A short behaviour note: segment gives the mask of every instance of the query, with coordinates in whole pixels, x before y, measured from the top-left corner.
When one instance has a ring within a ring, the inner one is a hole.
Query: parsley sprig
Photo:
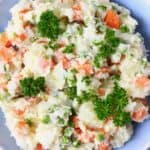
[[[75,86],[70,86],[72,87],[68,87],[64,89],[64,91],[68,98],[72,100],[75,98],[76,98],[77,94],[77,87]]]
[[[120,40],[119,38],[115,37],[115,31],[110,29],[107,29],[106,32],[104,40],[105,41],[95,42],[94,43],[98,48],[99,49],[97,54],[95,55],[94,60],[94,64],[96,67],[100,67],[100,62],[105,59],[109,58],[110,56],[116,52],[116,48],[119,46]]]
[[[43,12],[41,16],[40,15],[40,20],[37,25],[38,32],[39,32],[41,36],[49,38],[52,40],[56,40],[58,37],[60,30],[60,25],[59,20],[55,14],[52,12],[54,11],[48,10],[44,12]]]
[[[75,49],[75,44],[72,43],[68,45],[64,48],[63,53],[73,53]]]
[[[121,88],[116,82],[112,93],[108,95],[106,99],[104,100],[99,99],[99,100],[94,101],[94,109],[97,116],[100,120],[104,120],[111,116],[112,116],[114,120],[114,124],[117,126],[123,126],[131,121],[130,115],[127,111],[126,113],[124,109],[127,105],[128,103],[128,97],[126,91],[122,88]]]
[[[123,33],[127,33],[131,31],[130,30],[128,26],[126,25],[124,25],[120,27],[120,31]]]
[[[89,90],[87,91],[82,91],[81,95],[77,96],[76,98],[79,103],[84,103],[90,101],[94,101],[98,99],[98,96],[96,95],[94,90]]]
[[[44,90],[45,88],[45,78],[43,77],[39,77],[36,79],[32,78],[34,77],[29,77],[27,78],[22,79],[24,80],[20,80],[20,84],[22,93],[24,96],[36,96],[39,92]]]

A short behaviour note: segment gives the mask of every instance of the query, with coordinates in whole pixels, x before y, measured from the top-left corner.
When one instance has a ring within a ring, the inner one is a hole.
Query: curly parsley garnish
[[[70,87],[65,88],[65,90],[64,91],[68,98],[72,100],[77,96],[77,87],[75,86]]]
[[[128,26],[126,25],[124,25],[120,27],[120,31],[123,33],[127,33],[131,31],[130,30]]]
[[[49,38],[52,40],[56,40],[58,37],[60,30],[60,25],[59,20],[56,15],[54,15],[53,11],[48,10],[44,12],[43,12],[41,16],[40,15],[40,20],[37,25],[38,32],[39,32],[41,36]]]
[[[91,80],[89,76],[86,76],[82,78],[82,82],[86,82],[84,83],[88,86],[89,84],[90,86]]]
[[[119,46],[120,42],[119,38],[115,37],[115,31],[111,30],[112,29],[107,29],[106,32],[105,36],[104,41],[96,42],[94,42],[94,46],[95,44],[98,48],[99,49],[97,53],[94,58],[94,61],[93,62],[96,67],[100,67],[100,62],[105,59],[109,58],[110,56],[116,52],[116,48]]]
[[[44,90],[45,88],[45,78],[43,77],[39,77],[36,79],[35,79],[32,77],[27,77],[29,78],[25,78],[22,80],[20,82],[22,94],[25,96],[36,96],[39,92]]]
[[[114,120],[114,124],[117,126],[123,126],[129,123],[130,123],[131,120],[130,115],[127,111],[126,113],[124,109],[127,105],[128,103],[128,98],[126,92],[123,88],[119,87],[117,83],[116,82],[112,93],[108,95],[106,99],[104,100],[99,99],[99,100],[94,101],[94,109],[97,116],[100,120],[104,120],[111,116],[112,116]]]
[[[78,96],[77,97],[77,101],[80,103],[84,103],[90,101],[94,101],[98,99],[98,97],[95,93],[95,91],[91,90],[87,91],[82,91],[82,93]]]
[[[68,45],[64,48],[63,53],[73,53],[75,49],[75,44],[72,43]]]

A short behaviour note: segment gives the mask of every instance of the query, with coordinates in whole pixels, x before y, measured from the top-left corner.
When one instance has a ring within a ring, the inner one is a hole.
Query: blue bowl
[[[114,2],[117,2],[122,5],[130,9],[132,13],[133,16],[138,20],[139,24],[137,30],[137,31],[141,33],[145,40],[145,44],[146,48],[150,50],[150,4],[150,0],[131,0],[133,1],[127,0],[114,0]],[[135,131],[131,141],[127,142],[123,148],[119,148],[118,150],[147,150],[150,145],[150,118],[143,123],[138,125],[135,125]],[[14,139],[10,137],[10,133],[4,124],[5,121],[3,116],[1,112],[0,113],[0,121],[1,119],[0,128],[0,148],[1,150],[1,146],[4,150],[19,150],[19,149],[16,145]],[[8,11],[18,0],[0,0],[0,31],[3,31],[5,26],[7,25],[7,23],[11,16],[10,15]],[[150,54],[149,56],[148,55],[150,61]]]

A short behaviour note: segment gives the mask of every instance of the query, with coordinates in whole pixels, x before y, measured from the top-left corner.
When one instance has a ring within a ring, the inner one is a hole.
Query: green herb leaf
[[[42,121],[44,124],[48,124],[50,122],[50,118],[47,114],[46,117],[45,115]]]
[[[124,25],[120,27],[120,31],[123,33],[127,33],[130,32],[130,31],[127,25]]]
[[[120,75],[119,74],[115,74],[114,76],[113,74],[113,78],[115,81],[119,81],[120,79]]]
[[[80,24],[77,28],[77,31],[79,35],[83,35],[83,28]]]
[[[31,118],[26,118],[25,121],[29,126],[32,126],[33,124],[33,122]]]
[[[100,54],[102,58],[107,58],[111,55],[115,53],[115,50],[113,48],[106,44],[105,44],[100,47],[99,52],[100,53],[99,56]]]
[[[103,141],[105,139],[104,135],[100,134],[97,135],[97,140],[99,141]]]
[[[120,43],[120,39],[115,37],[111,38],[110,37],[107,41],[107,43],[110,43],[108,44],[114,48],[117,48],[118,47]]]
[[[107,28],[106,31],[105,38],[106,40],[111,38],[115,37],[115,31]]]
[[[75,98],[76,98],[77,94],[77,90],[76,86],[71,86],[73,87],[67,87],[64,91],[68,98],[72,100]]]
[[[68,137],[72,137],[71,136],[73,133],[73,129],[70,127],[66,127],[68,128],[65,128],[64,132],[64,136]]]
[[[116,37],[115,36],[115,31],[110,29],[107,29],[106,32],[105,39],[108,45],[109,44],[111,47],[116,48],[118,47],[120,43],[120,39]]]
[[[100,8],[104,11],[108,10],[107,9],[107,6],[104,5],[100,5],[99,8]]]
[[[55,51],[56,50],[59,48],[61,48],[61,44],[50,41],[49,44],[48,44],[51,49]]]
[[[88,90],[90,91],[82,91],[81,95],[77,97],[77,100],[79,103],[83,103],[89,101],[96,101],[98,97],[93,90]]]
[[[104,41],[94,41],[94,45],[98,46],[99,49],[97,54],[95,56],[93,62],[96,67],[100,67],[100,63],[102,60],[106,60],[108,58],[113,54],[116,52],[116,48],[118,47],[120,43],[120,39],[116,37],[115,36],[115,31],[110,29],[107,29],[106,32],[105,36]]]
[[[72,144],[74,147],[78,147],[82,144],[81,143],[80,141],[76,139],[76,141],[75,139]]]
[[[110,46],[108,44],[104,44],[102,45],[101,45],[97,54],[95,55],[94,60],[93,62],[96,67],[100,67],[100,62],[105,59],[109,57],[113,54],[115,53],[115,49],[114,49]]]
[[[112,116],[114,120],[114,124],[117,126],[123,126],[130,122],[131,121],[129,113],[125,112],[124,108],[127,106],[128,102],[128,97],[125,90],[122,88],[121,88],[116,82],[112,93],[108,95],[106,99],[104,100],[97,99],[93,104],[94,104],[94,110],[97,116],[100,120],[104,120],[108,118],[110,116]]]
[[[114,119],[114,124],[117,126],[123,126],[131,122],[131,120],[130,113],[124,112],[121,112],[117,113],[117,114]]]
[[[99,99],[95,101],[94,101],[93,105],[94,103],[94,110],[97,116],[100,120],[105,120],[109,115],[109,106],[106,101],[101,101],[103,100]]]
[[[52,40],[56,40],[57,39],[59,34],[60,29],[59,25],[60,27],[59,18],[58,20],[57,16],[54,15],[53,11],[48,10],[44,12],[43,12],[41,16],[40,15],[40,20],[37,25],[38,32],[39,32],[41,36],[49,38]]]
[[[44,90],[45,88],[45,78],[43,77],[38,77],[38,78],[34,80],[34,78],[32,77],[28,77],[30,78],[26,78],[20,81],[21,89],[23,95],[26,96],[36,96],[39,92]]]
[[[65,124],[65,122],[63,118],[58,117],[58,124],[63,125]]]
[[[95,67],[99,68],[102,61],[103,60],[100,53],[97,53],[94,58],[93,63]]]
[[[82,82],[86,82],[84,83],[88,86],[89,84],[90,86],[91,80],[89,76],[86,76],[82,78]]]
[[[64,146],[70,143],[70,141],[68,137],[64,136],[62,136],[61,139],[61,145]]]
[[[73,53],[75,49],[75,45],[73,43],[71,44],[70,44],[64,48],[63,53]]]

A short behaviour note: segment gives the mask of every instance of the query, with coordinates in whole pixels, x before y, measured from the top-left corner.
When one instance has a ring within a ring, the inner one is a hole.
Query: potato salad
[[[6,118],[6,124],[21,150],[111,150],[123,146],[131,137],[133,133],[133,122],[141,123],[149,117],[149,106],[146,98],[150,92],[150,65],[146,56],[147,52],[144,46],[144,41],[141,35],[135,31],[138,22],[131,16],[130,11],[108,0],[21,0],[10,10],[12,18],[4,32],[0,34],[0,106]]]

